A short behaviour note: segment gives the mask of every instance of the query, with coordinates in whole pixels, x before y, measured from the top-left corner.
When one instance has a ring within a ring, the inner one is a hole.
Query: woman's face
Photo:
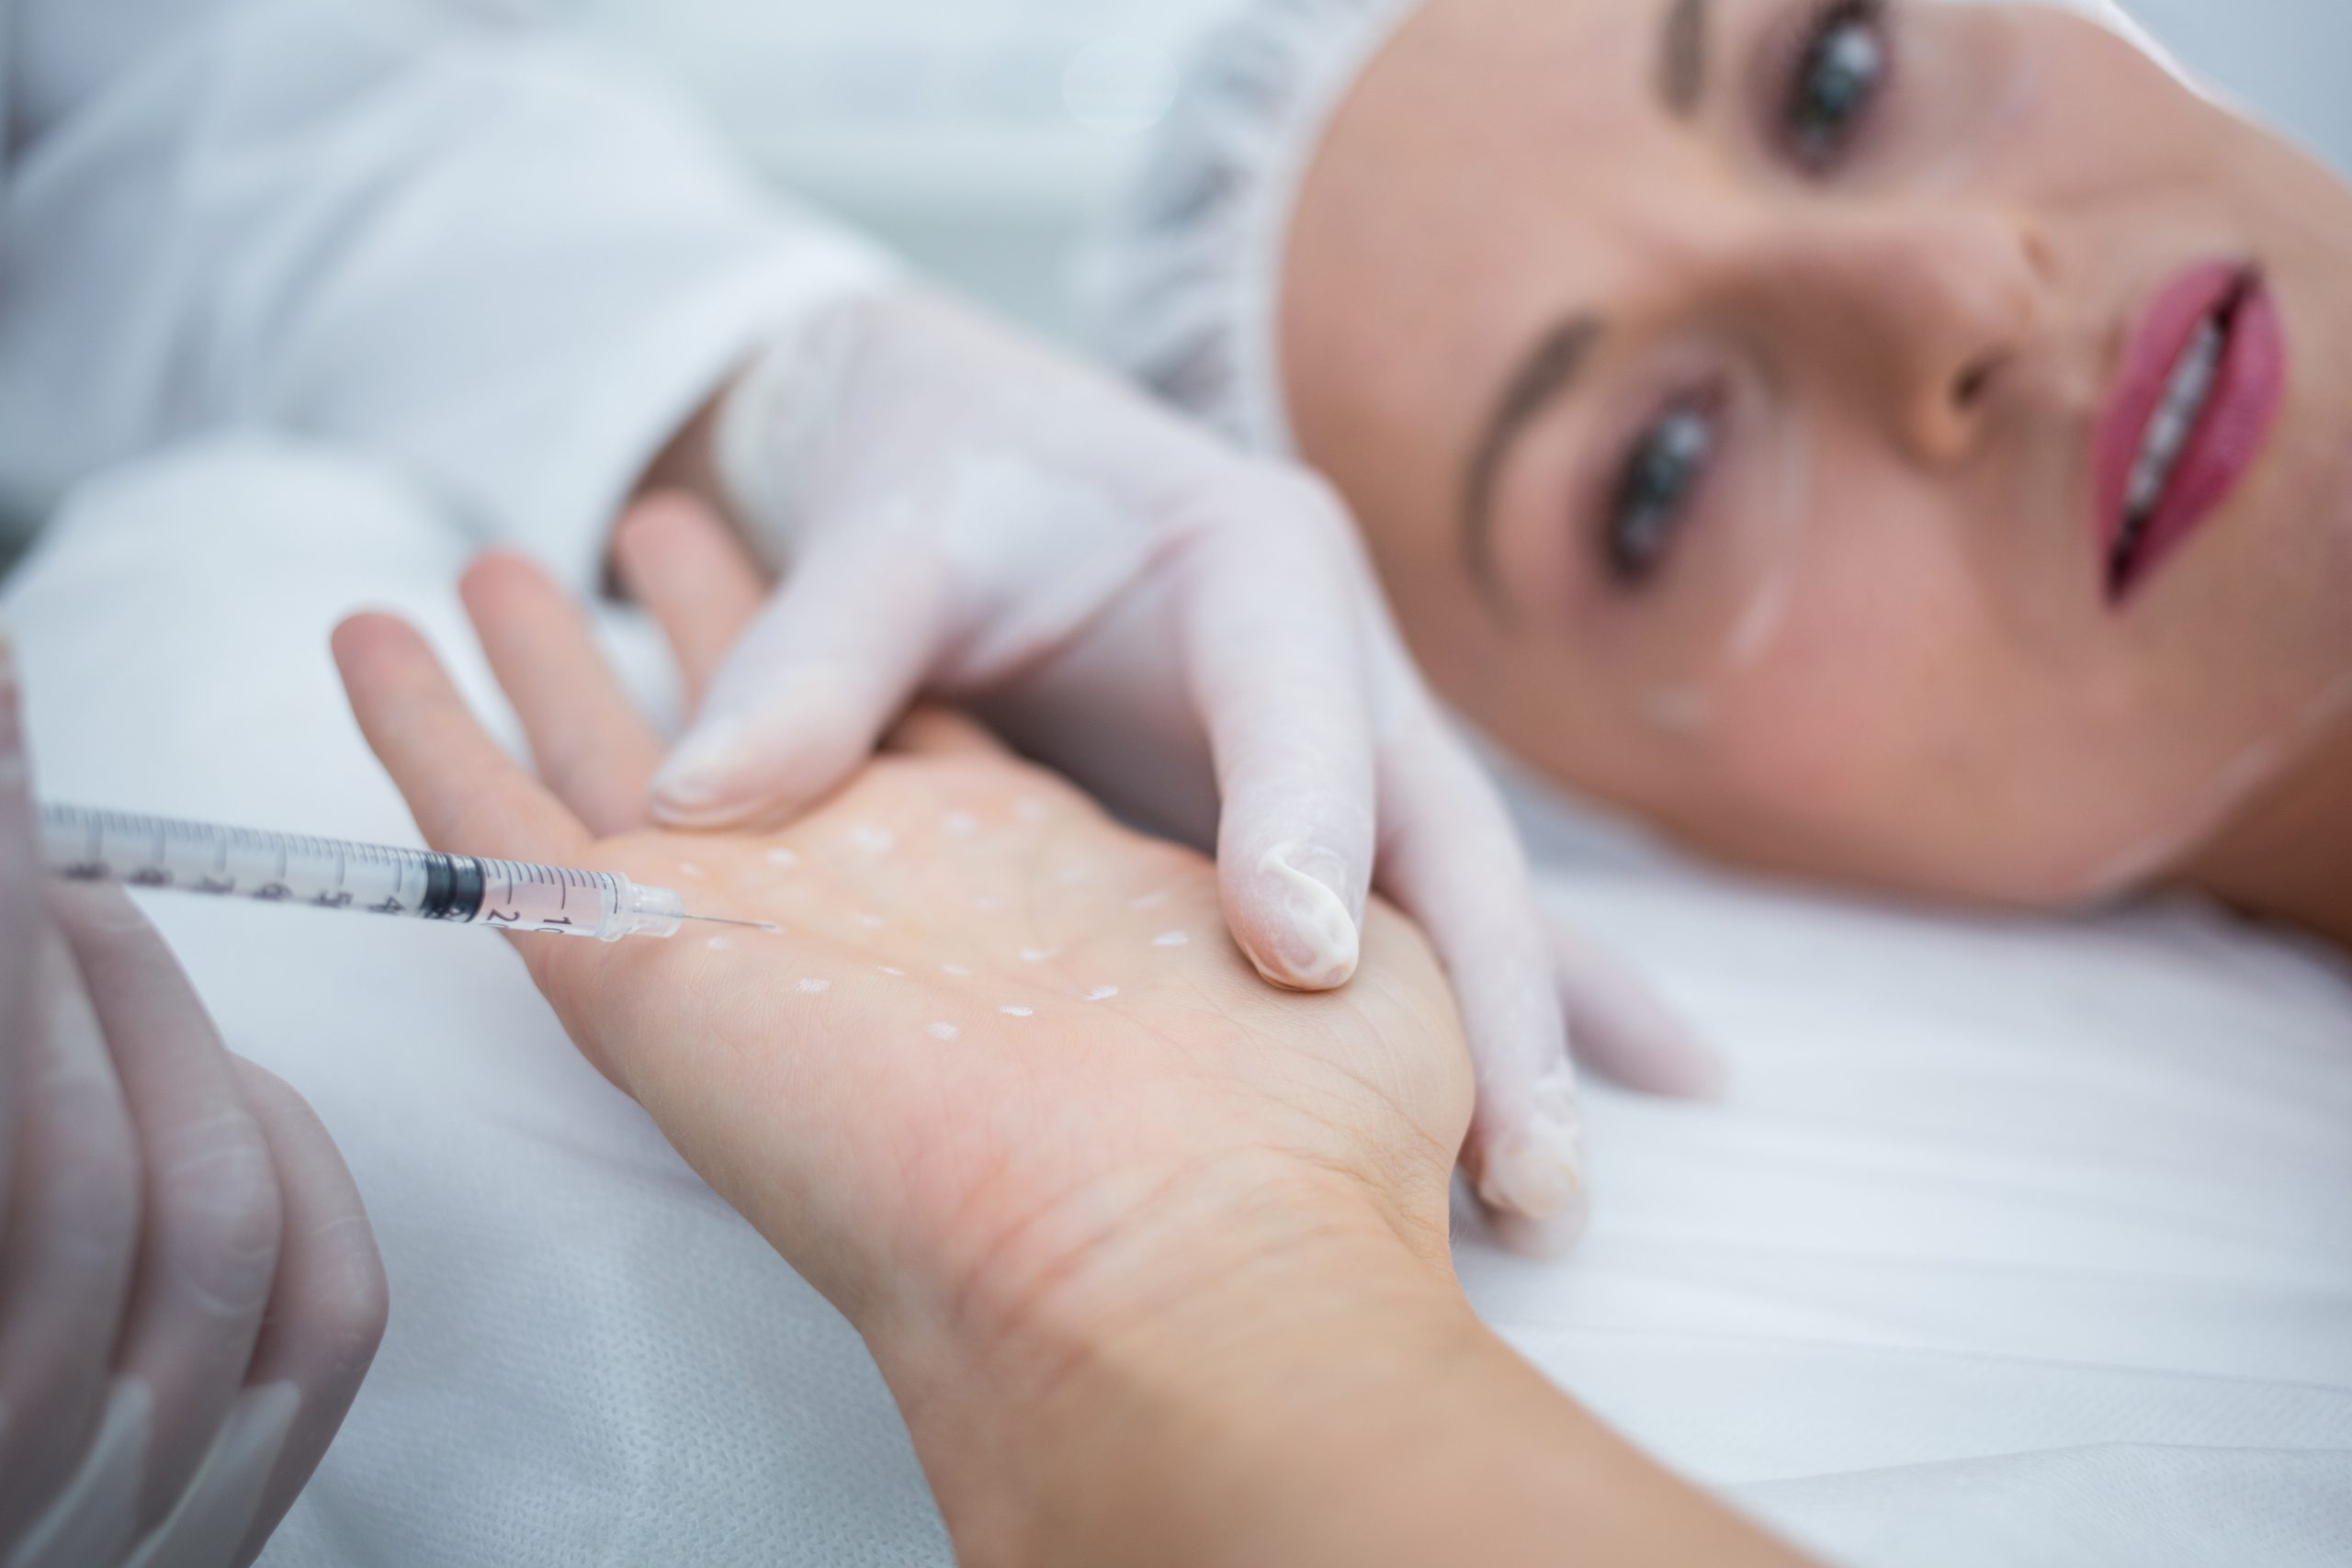
[[[1379,56],[1341,107],[1307,176],[1286,254],[1281,328],[1287,395],[1304,455],[1335,479],[1360,515],[1414,648],[1452,701],[1513,750],[1566,782],[1649,815],[1700,846],[1767,867],[2009,902],[2080,900],[2178,862],[2280,773],[2352,687],[2352,201],[2318,166],[2192,95],[2127,43],[2083,19],[2041,8],[1866,0],[1433,0]]]

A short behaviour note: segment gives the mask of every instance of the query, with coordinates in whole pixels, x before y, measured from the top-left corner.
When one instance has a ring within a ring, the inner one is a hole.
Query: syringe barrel
[[[167,819],[44,804],[40,818],[45,862],[59,875],[334,909],[616,941],[632,935],[674,936],[684,911],[679,894],[639,886],[624,875]]]
[[[141,886],[426,919],[451,919],[459,907],[479,902],[483,880],[477,863],[424,852],[45,803],[39,811],[45,865],[53,874],[78,880],[109,880]]]

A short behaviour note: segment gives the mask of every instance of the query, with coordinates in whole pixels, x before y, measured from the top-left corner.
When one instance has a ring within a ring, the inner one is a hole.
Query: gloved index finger
[[[252,1562],[318,1466],[350,1408],[384,1334],[389,1300],[385,1271],[356,1184],[326,1128],[293,1088],[250,1062],[232,1057],[243,1095],[271,1148],[285,1195],[285,1230],[278,1279],[247,1379],[249,1398],[292,1393],[282,1440],[265,1474],[245,1478],[252,1489],[242,1549],[224,1562]]]
[[[20,698],[14,649],[5,626],[0,626],[0,1217],[9,1213],[9,1184],[13,1174],[19,1080],[24,1068],[18,1055],[26,1049],[36,1023],[36,955],[44,918],[41,902],[42,875],[32,806],[30,771],[24,741]]]
[[[1269,479],[1218,493],[1206,503],[1217,511],[1193,525],[1182,567],[1187,656],[1196,701],[1212,741],[1221,795],[1218,866],[1227,917],[1237,941],[1269,981],[1299,989],[1328,989],[1344,984],[1355,972],[1374,852],[1376,812],[1374,740],[1358,578],[1344,544],[1346,524],[1311,481]]]
[[[118,887],[65,888],[54,902],[108,1045],[138,1137],[143,1170],[143,1222],[138,1269],[118,1351],[118,1372],[140,1381],[154,1397],[139,1513],[142,1530],[161,1522],[203,1461],[243,1378],[277,1268],[281,1228],[281,1196],[266,1145],[239,1090],[225,1050],[193,987],[162,940]]]
[[[108,1373],[130,1289],[141,1226],[141,1156],[106,1039],[64,935],[51,922],[40,930],[36,945],[37,1030],[15,1043],[21,1066],[17,1186],[0,1241],[0,1404],[9,1415],[0,1432],[0,1549],[22,1541],[40,1518],[62,1530],[74,1511],[72,1478],[80,1471],[109,1473],[111,1445],[91,1448],[102,1427]],[[101,1496],[128,1499],[136,1483],[127,1481]],[[143,1437],[144,1393],[130,1401],[141,1407],[138,1437]]]

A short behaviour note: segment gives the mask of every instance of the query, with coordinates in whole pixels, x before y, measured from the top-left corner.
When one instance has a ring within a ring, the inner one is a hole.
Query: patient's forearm
[[[958,1368],[940,1341],[903,1357],[879,1344],[963,1562],[978,1568],[999,1564],[1487,1563],[1796,1564],[1798,1556],[1647,1460],[1574,1404],[1476,1320],[1442,1258],[1418,1258],[1366,1204],[1351,1212],[1344,1198],[1323,1212],[1288,1214],[1262,1239],[1227,1234],[1205,1239],[1198,1255],[1164,1258],[1166,1289],[1136,1280],[1129,1302],[1150,1311],[1046,1326]]]

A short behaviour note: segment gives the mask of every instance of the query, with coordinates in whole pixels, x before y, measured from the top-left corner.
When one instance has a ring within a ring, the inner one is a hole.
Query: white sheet
[[[1459,1263],[1479,1307],[1533,1359],[1659,1454],[1827,1554],[1860,1564],[2323,1564],[2352,1560],[2352,994],[2335,962],[2179,907],[2068,930],[1870,909],[1624,863],[1555,879],[1558,897],[1635,954],[1733,1055],[1738,1077],[1724,1107],[1668,1106],[1596,1089],[1590,1111],[1600,1204],[1588,1246],[1566,1265],[1519,1262],[1465,1236]],[[391,1333],[343,1438],[265,1561],[271,1564],[937,1564],[950,1559],[901,1427],[855,1337],[671,1156],[639,1114],[577,1061],[500,944],[477,935],[165,897],[150,901],[237,1046],[299,1084],[334,1130],[368,1196],[394,1284]],[[28,677],[42,787],[55,797],[364,837],[414,838],[343,709],[323,647],[333,619],[362,602],[420,615],[478,691],[484,687],[450,592],[464,537],[380,473],[334,455],[249,442],[160,461],[87,491],[7,598]],[[651,667],[642,629],[615,626],[637,667]]]

